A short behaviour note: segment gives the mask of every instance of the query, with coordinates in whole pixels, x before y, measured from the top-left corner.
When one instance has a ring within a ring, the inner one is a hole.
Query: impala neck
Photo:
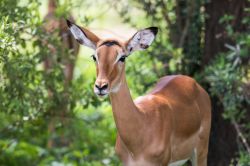
[[[129,150],[133,151],[133,147],[141,140],[137,138],[139,134],[142,130],[142,126],[140,122],[140,116],[141,116],[138,110],[138,109],[134,103],[132,98],[126,81],[125,74],[123,74],[122,79],[121,86],[118,92],[110,94],[111,103],[112,105],[112,109],[116,125],[119,135],[128,148],[131,147]]]

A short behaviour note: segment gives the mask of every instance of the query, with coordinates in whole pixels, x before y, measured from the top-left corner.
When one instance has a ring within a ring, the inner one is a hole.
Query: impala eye
[[[96,62],[96,58],[93,54],[92,57],[91,55],[92,59]]]
[[[119,60],[121,62],[125,62],[126,56],[122,56]]]

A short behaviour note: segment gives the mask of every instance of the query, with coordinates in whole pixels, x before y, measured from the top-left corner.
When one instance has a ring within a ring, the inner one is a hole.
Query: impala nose
[[[95,84],[95,87],[100,91],[106,90],[108,87],[108,85],[109,84],[105,83],[101,85]]]

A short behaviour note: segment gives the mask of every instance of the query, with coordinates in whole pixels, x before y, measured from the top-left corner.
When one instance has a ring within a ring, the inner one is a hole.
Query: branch
[[[191,0],[191,4],[189,9],[187,18],[186,19],[185,25],[183,29],[181,37],[179,42],[178,47],[181,47],[179,48],[183,47],[184,42],[188,32],[188,28],[189,28],[192,15],[194,11],[194,7],[195,5],[193,0]]]
[[[165,0],[161,0],[160,2],[162,7],[162,10],[161,11],[164,18],[168,25],[172,25],[172,23],[169,17],[168,12],[167,6],[164,1]]]
[[[250,148],[248,143],[246,139],[241,131],[239,126],[235,120],[233,118],[232,123],[234,126],[236,130],[239,137],[240,137],[242,142],[246,149],[249,154],[250,154]]]
[[[243,134],[238,124],[235,120],[236,119],[232,119],[232,123],[237,133],[237,134],[240,138],[248,153],[250,154],[250,147],[247,141],[247,140]],[[218,96],[221,103],[222,103],[222,98],[220,94],[219,96]]]

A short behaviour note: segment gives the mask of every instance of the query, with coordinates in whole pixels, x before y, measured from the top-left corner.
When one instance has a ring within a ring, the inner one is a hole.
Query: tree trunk
[[[208,64],[216,55],[220,52],[226,51],[228,49],[224,46],[226,42],[227,43],[233,44],[232,43],[228,37],[227,33],[225,29],[225,24],[223,24],[219,23],[219,21],[225,14],[230,15],[232,15],[234,18],[230,23],[235,31],[241,32],[246,31],[246,25],[243,25],[241,22],[244,15],[244,11],[243,13],[245,7],[249,6],[249,2],[246,1],[248,0],[211,0],[210,2],[206,3],[205,7],[206,13],[208,16],[206,17],[205,26],[205,42],[204,55],[202,63],[204,65]]]
[[[49,137],[47,143],[48,148],[55,146],[54,139],[52,136],[55,131],[56,120],[57,118],[53,116],[59,116],[60,121],[63,126],[67,126],[70,113],[70,110],[68,110],[69,102],[69,90],[70,84],[73,78],[73,74],[75,65],[75,61],[79,50],[79,45],[76,41],[71,35],[65,20],[56,16],[56,9],[58,5],[58,1],[54,0],[49,0],[48,7],[48,13],[44,20],[44,29],[47,33],[56,34],[58,30],[59,32],[58,34],[61,39],[61,45],[53,45],[53,43],[49,43],[48,41],[44,41],[45,46],[47,46],[50,51],[50,55],[45,59],[44,64],[44,68],[47,73],[53,68],[53,59],[57,59],[58,63],[64,66],[64,90],[61,94],[62,98],[61,102],[54,108],[49,110],[51,117],[49,120],[48,133]],[[65,136],[65,133],[61,133],[60,138],[60,145],[67,145],[67,140]],[[50,100],[54,100],[52,90],[48,87],[48,92]],[[73,17],[69,15],[68,18],[73,21]],[[67,50],[71,50],[70,54]]]
[[[226,51],[225,43],[232,45],[236,45],[229,38],[224,25],[218,21],[226,14],[235,17],[230,23],[235,31],[243,32],[247,29],[241,23],[243,15],[243,11],[247,4],[249,7],[249,3],[245,0],[212,0],[205,4],[205,11],[207,15],[205,22],[205,40],[204,55],[202,59],[202,69],[213,60],[218,53]],[[222,116],[223,112],[223,108],[216,98],[213,98],[212,123],[212,127],[211,131],[208,161],[208,166],[224,166],[229,165],[232,158],[236,156],[237,148],[237,134],[234,127],[230,122],[225,120]]]

